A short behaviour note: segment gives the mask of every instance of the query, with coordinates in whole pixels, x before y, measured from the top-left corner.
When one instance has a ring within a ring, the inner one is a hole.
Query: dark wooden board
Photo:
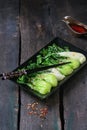
[[[28,0],[24,0],[26,1],[21,0],[21,13],[20,18],[21,38],[21,63],[22,63],[50,41],[55,37],[58,36],[78,47],[84,50],[87,50],[87,38],[77,38],[72,35],[67,28],[65,24],[61,21],[64,16],[69,15],[87,24],[87,18],[85,17],[87,12],[86,5],[87,2],[84,0],[79,0],[75,1],[71,0],[70,1],[66,0],[59,1],[55,0],[54,1],[50,0],[41,1],[37,0],[37,2],[34,0],[32,1]],[[61,130],[59,129],[66,130],[71,130],[75,129],[78,130],[82,129],[86,130],[86,125],[87,119],[85,115],[86,111],[87,102],[86,101],[86,86],[87,84],[86,79],[87,79],[86,75],[87,71],[87,67],[84,67],[83,69],[72,78],[64,85],[65,89],[61,90],[60,95],[57,91],[50,99],[44,100],[46,101],[41,101],[27,93],[22,90],[21,91],[21,101],[20,126],[20,130],[26,129],[33,130],[41,130],[39,129],[45,130],[43,129],[50,130],[48,129],[55,130]],[[49,110],[47,115],[47,119],[43,121],[41,119],[34,116],[30,116],[28,113],[29,110],[27,110],[27,104],[34,102],[38,102],[40,107],[48,105]],[[62,126],[61,128],[60,114],[61,113],[62,122]],[[61,110],[59,113],[59,108],[61,108]],[[61,103],[59,107],[59,102]],[[60,96],[60,101],[59,98],[59,94]],[[63,92],[64,90],[64,94],[63,96]],[[64,123],[65,120],[65,125]]]
[[[34,1],[36,0],[24,0],[26,1],[21,0],[20,2],[16,0],[11,1],[7,0],[5,2],[1,0],[0,3],[0,72],[7,72],[12,70],[16,67],[21,59],[21,64],[30,57],[41,48],[44,46],[55,37],[58,36],[80,48],[87,51],[87,37],[81,38],[77,38],[72,35],[67,28],[65,24],[61,21],[64,16],[69,15],[87,24],[87,16],[86,18],[87,10],[87,2],[84,0],[79,0],[75,1],[71,0],[63,0],[59,1],[55,0],[54,1],[50,0],[40,1],[41,0]],[[35,97],[21,89],[21,92],[18,91],[18,86],[10,81],[1,81],[0,84],[0,130],[16,130],[18,129],[23,130],[41,130],[39,129],[46,130],[65,130],[79,130],[87,130],[87,119],[86,115],[87,109],[87,87],[86,89],[87,83],[87,65],[84,68],[69,80],[70,82],[65,83],[63,87],[64,89],[55,93],[47,99],[43,101],[41,101]],[[38,102],[38,108],[48,107],[48,113],[46,119],[42,120],[39,116],[29,115],[29,109],[27,109],[27,105],[34,102]],[[20,29],[21,37],[19,37],[18,19],[19,15],[20,10]],[[21,40],[21,49],[19,44],[19,40]],[[21,53],[21,58],[20,56]],[[65,125],[64,123],[65,120]],[[61,126],[62,123],[62,128]],[[20,49],[20,53],[19,52]]]
[[[52,29],[50,21],[51,19],[49,15],[49,6],[50,6],[48,1],[41,1],[37,0],[37,2],[34,0],[32,1],[28,0],[24,1],[22,0],[21,5],[21,14],[20,18],[21,23],[20,28],[21,26],[21,63],[25,61],[27,59],[37,51],[44,46],[50,41],[53,39],[54,35],[52,31]],[[46,100],[45,101],[41,101],[38,99],[30,95],[30,93],[27,93],[21,90],[21,110],[20,125],[20,129],[23,130],[42,130],[61,130],[60,116],[59,113],[59,96],[58,91]],[[28,114],[29,110],[27,110],[27,104],[33,103],[34,102],[38,102],[39,104],[38,106],[42,108],[48,106],[48,113],[45,120],[43,120],[39,117],[31,115]]]
[[[87,109],[87,66],[85,66],[80,72],[71,78],[70,82],[66,82],[68,83],[63,87],[67,87],[66,88],[64,92],[64,112],[65,126],[65,130],[86,130],[87,128],[87,115],[86,117]]]
[[[62,128],[66,130],[86,130],[87,128],[87,118],[85,115],[87,108],[87,100],[86,102],[87,96],[87,87],[86,89],[87,84],[86,79],[87,81],[87,65],[85,68],[80,71],[75,77],[68,81],[71,81],[63,86],[64,90],[63,88],[64,93],[63,98],[62,96],[63,102],[61,99],[62,107],[63,108],[61,113],[62,119]],[[87,7],[87,3],[86,1],[78,0],[76,2],[72,0],[68,1],[67,0],[65,1],[62,0],[60,5],[59,3],[58,5],[59,1],[53,1],[53,5],[51,1],[50,4],[52,5],[51,8],[51,12],[50,14],[53,19],[52,18],[51,23],[53,30],[53,32],[55,36],[58,36],[69,42],[78,47],[86,51],[87,51],[87,37],[81,38],[77,38],[72,35],[69,31],[65,24],[58,20],[58,18],[61,19],[63,19],[61,18],[68,15],[73,17],[86,24],[87,24],[87,18],[85,17],[86,15],[87,10],[86,5]],[[54,7],[55,5],[55,10],[54,10],[53,6]],[[59,8],[58,6],[59,4]],[[63,7],[64,5],[64,9]],[[73,9],[74,7],[74,11]],[[64,123],[65,121],[65,125]]]
[[[18,20],[17,18],[19,14],[19,9],[18,7],[19,5],[17,0],[7,1],[9,0],[5,1],[1,0],[0,3],[0,73],[5,72],[11,71],[16,67],[18,66],[19,46],[19,41],[18,24]],[[10,81],[4,81],[0,80],[0,130],[17,130],[17,126],[18,122],[17,123],[18,113],[18,90],[17,85],[16,85]]]
[[[65,123],[64,126],[65,130],[86,130],[87,128],[87,119],[86,115],[87,111],[87,66],[85,66],[82,70],[70,79],[64,86],[64,94],[63,98],[64,98],[63,102],[64,112],[64,119]],[[86,24],[87,24],[87,18],[85,17],[87,12],[87,2],[84,0],[77,0],[76,2],[72,0],[70,0],[68,3],[71,8],[69,11],[72,12],[70,15],[82,22]],[[87,37],[81,38],[76,38],[69,34],[70,36],[64,38],[69,42],[70,42],[76,46],[86,51],[87,51]],[[66,36],[67,33],[66,32],[62,35]],[[65,28],[67,29],[66,26]]]

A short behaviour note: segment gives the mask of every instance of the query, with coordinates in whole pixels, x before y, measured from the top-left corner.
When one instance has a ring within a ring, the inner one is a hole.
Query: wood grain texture
[[[65,126],[65,130],[86,130],[87,128],[87,117],[85,113],[87,113],[87,66],[85,66],[82,70],[70,79],[69,82],[68,82],[63,86],[65,87],[64,92],[64,112]],[[86,24],[87,24],[87,18],[85,16],[87,12],[87,2],[83,0],[84,1],[80,0],[75,1],[71,0],[69,2],[69,6],[70,4],[73,10],[70,10],[70,12],[73,11],[73,15],[70,15],[82,22]],[[86,51],[87,51],[87,37],[81,38],[76,38],[72,36],[71,37],[67,37],[66,39],[69,43],[70,42],[76,46]]]
[[[51,19],[49,14],[49,10],[50,6],[48,1],[41,1],[37,0],[37,2],[34,0],[33,1],[29,0],[24,1],[22,0],[21,7],[20,25],[21,29],[21,37],[22,41],[21,45],[21,63],[25,61],[27,59],[37,51],[44,46],[50,41],[53,39],[54,35],[52,29],[52,27],[50,21]],[[44,101],[41,101],[27,93],[23,91],[21,91],[21,109],[20,126],[20,130],[41,130],[60,130],[61,128],[59,110],[59,96],[58,91],[53,95],[51,97]],[[27,105],[27,104],[37,102],[39,103],[39,107],[43,107],[48,106],[48,113],[45,120],[43,120],[39,117],[31,115],[28,114]]]
[[[37,1],[33,0],[22,0],[19,2],[18,0],[6,0],[5,2],[1,0],[0,3],[0,72],[7,72],[12,70],[18,66],[19,58],[19,40],[21,40],[21,46],[20,52],[21,56],[21,64],[30,57],[41,48],[43,47],[50,41],[55,37],[58,36],[65,40],[82,49],[87,51],[87,37],[81,38],[77,38],[72,35],[69,31],[65,24],[61,21],[64,16],[69,15],[73,17],[86,24],[87,24],[87,16],[86,18],[87,10],[87,2],[84,0],[79,0],[75,1],[71,0],[63,0],[59,1],[55,0],[54,1],[50,0],[46,0],[42,1],[38,0]],[[87,130],[87,115],[86,117],[87,110],[87,87],[86,89],[87,83],[87,65],[84,68],[69,80],[70,82],[65,83],[63,87],[65,93],[60,95],[61,99],[59,99],[59,90],[47,99],[43,101],[41,101],[35,97],[21,89],[20,97],[21,99],[21,104],[18,103],[18,94],[19,96],[17,85],[10,81],[0,81],[0,130],[17,130],[18,128],[21,130],[58,130]],[[42,120],[39,116],[35,115],[29,115],[29,109],[27,109],[27,105],[34,102],[38,102],[39,109],[44,107],[48,107],[48,113],[45,120]],[[61,116],[63,120],[64,117],[65,125],[62,119],[62,128],[61,126],[59,107],[59,102],[62,102],[63,99],[63,103],[60,108],[64,107],[64,111],[61,111]],[[18,19],[19,15],[19,9],[20,11],[20,25],[21,39],[19,37]],[[20,111],[18,116],[18,111],[19,106],[20,104]],[[20,116],[20,121],[17,117]],[[64,129],[63,128],[64,124]],[[19,5],[20,2],[20,6]]]
[[[64,110],[65,126],[65,130],[86,130],[87,128],[87,115],[86,117],[87,109],[87,66],[85,66],[82,70],[70,79],[70,82],[66,82],[68,83],[65,85],[66,88],[64,92]]]
[[[86,1],[84,0],[79,0],[75,1],[71,0],[63,0],[59,1],[55,0],[54,1],[50,0],[41,1],[37,0],[38,1],[32,0],[24,0],[26,1],[21,0],[21,12],[20,19],[21,39],[22,43],[21,50],[21,63],[22,63],[50,41],[51,40],[55,37],[58,36],[67,41],[80,48],[84,50],[87,50],[87,38],[77,38],[72,35],[64,23],[61,21],[64,16],[69,15],[87,24],[87,18],[85,17],[87,12],[86,5]],[[59,113],[59,93],[57,92],[49,99],[45,100],[44,102],[40,101],[36,98],[25,92],[21,90],[21,109],[20,126],[20,130],[28,130],[26,129],[33,130],[41,130],[39,129],[45,130],[43,129],[50,130],[59,130],[61,129]],[[86,125],[87,119],[85,115],[87,107],[86,99],[87,97],[86,91],[86,87],[87,83],[86,82],[87,78],[86,75],[87,71],[87,67],[86,67],[82,69],[82,71],[77,74],[72,78],[65,84],[64,85],[64,94],[62,98],[65,100],[63,100],[64,106],[64,116],[63,114],[65,121],[65,130],[72,130],[74,129],[79,130],[81,129],[86,130],[87,126]],[[27,107],[26,107],[28,103],[37,102],[35,101],[39,102],[40,107],[48,105],[49,111],[47,117],[47,119],[42,122],[42,120],[34,116],[29,116],[28,112]],[[64,122],[62,122],[62,125],[64,125]],[[64,130],[63,128],[62,126],[62,130]]]
[[[16,67],[18,66],[18,62],[19,48],[18,28],[18,24],[17,20],[18,14],[18,2],[17,0],[7,1],[9,0],[5,1],[1,0],[0,3],[0,73],[5,72],[11,71]],[[0,130],[17,130],[17,125],[18,107],[18,90],[17,85],[16,85],[10,81],[0,81]]]

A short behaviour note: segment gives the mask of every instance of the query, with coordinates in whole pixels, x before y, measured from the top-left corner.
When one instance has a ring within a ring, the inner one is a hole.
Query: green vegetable
[[[52,73],[56,76],[57,80],[60,81],[64,79],[66,77],[64,75],[59,72],[57,68],[53,68],[51,69],[50,69]]]
[[[85,62],[86,60],[85,54],[84,56],[82,53],[76,52],[61,52],[57,54],[61,55],[59,56],[64,56],[71,59],[78,60],[80,63],[81,64]]]
[[[66,76],[72,73],[73,71],[73,69],[68,65],[63,65],[57,68],[62,74]]]
[[[39,80],[35,80],[33,83],[34,87],[33,89],[38,92],[42,94],[46,94],[50,92],[51,90],[52,85],[49,83],[41,79],[37,79]]]
[[[59,81],[63,80],[64,78],[72,73],[74,69],[78,68],[80,65],[81,64],[86,60],[86,58],[83,54],[75,52],[70,52],[68,47],[65,47],[65,46],[62,48],[58,46],[58,45],[54,43],[54,44],[51,45],[47,47],[42,49],[35,58],[35,59],[30,60],[27,65],[22,68],[23,69],[32,69],[44,66],[46,66],[60,63],[61,62],[65,62],[69,61],[72,62],[65,65],[62,65],[58,67],[49,69],[44,71],[34,73],[22,76],[20,76],[17,80],[17,82],[21,84],[25,84],[31,88],[32,89],[40,93],[41,94],[45,94],[50,93],[50,92],[52,88],[57,86]]]
[[[44,48],[41,50],[36,58],[36,60],[32,61],[34,60],[29,61],[28,66],[27,64],[26,69],[31,69],[43,66],[55,64],[59,63],[64,60],[64,61],[68,58],[64,56],[61,56],[57,53],[60,52],[64,52],[65,51],[66,52],[70,50],[66,47],[62,48],[55,44],[55,43],[51,45],[46,48]]]
[[[20,77],[17,79],[18,84],[19,83],[24,84],[27,80],[26,81],[26,76],[24,75]]]
[[[45,74],[42,73],[40,77],[52,85],[52,87],[56,87],[58,83],[57,78],[54,74],[50,73],[43,73]]]
[[[68,64],[74,69],[78,68],[80,66],[80,62],[77,60],[71,59],[70,62],[72,62]]]

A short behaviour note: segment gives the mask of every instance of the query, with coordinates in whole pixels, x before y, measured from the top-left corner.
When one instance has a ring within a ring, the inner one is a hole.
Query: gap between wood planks
[[[18,117],[17,126],[17,130],[20,130],[20,118],[21,106],[21,98],[20,85],[18,88]],[[21,57],[21,37],[20,28],[19,31],[19,58],[18,65],[20,65]]]
[[[64,89],[60,88],[59,93],[59,110],[60,116],[61,126],[61,130],[64,130],[64,110],[63,97],[63,90]]]
[[[20,13],[21,5],[20,7],[21,3],[21,0],[19,0],[19,22],[18,20],[19,24],[18,22],[19,32],[19,58],[18,61],[19,59],[18,64],[19,66],[21,62],[21,35],[20,22]],[[20,130],[20,120],[21,106],[21,96],[20,87],[19,85],[18,94],[18,115],[17,126],[17,130]]]

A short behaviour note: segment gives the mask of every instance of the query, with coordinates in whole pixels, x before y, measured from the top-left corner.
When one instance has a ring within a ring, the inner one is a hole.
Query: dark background
[[[36,52],[54,38],[58,36],[76,46],[86,51],[87,51],[87,37],[81,38],[77,38],[72,35],[69,31],[65,24],[61,21],[64,16],[71,16],[86,24],[87,24],[87,1],[85,0],[28,0],[4,0],[6,1],[0,0],[0,72],[6,72],[11,71],[19,65],[25,61]],[[68,82],[63,85],[63,90],[58,91],[49,98],[44,101],[41,101],[23,90],[19,86],[12,82],[8,80],[4,81],[0,81],[0,130],[57,130],[87,130],[87,115],[86,117],[87,109],[87,65],[81,71],[71,78]],[[47,116],[45,120],[41,120],[38,116],[29,116],[27,108],[27,104],[32,103],[37,101],[39,102],[39,107],[43,107],[48,106],[48,112]]]

